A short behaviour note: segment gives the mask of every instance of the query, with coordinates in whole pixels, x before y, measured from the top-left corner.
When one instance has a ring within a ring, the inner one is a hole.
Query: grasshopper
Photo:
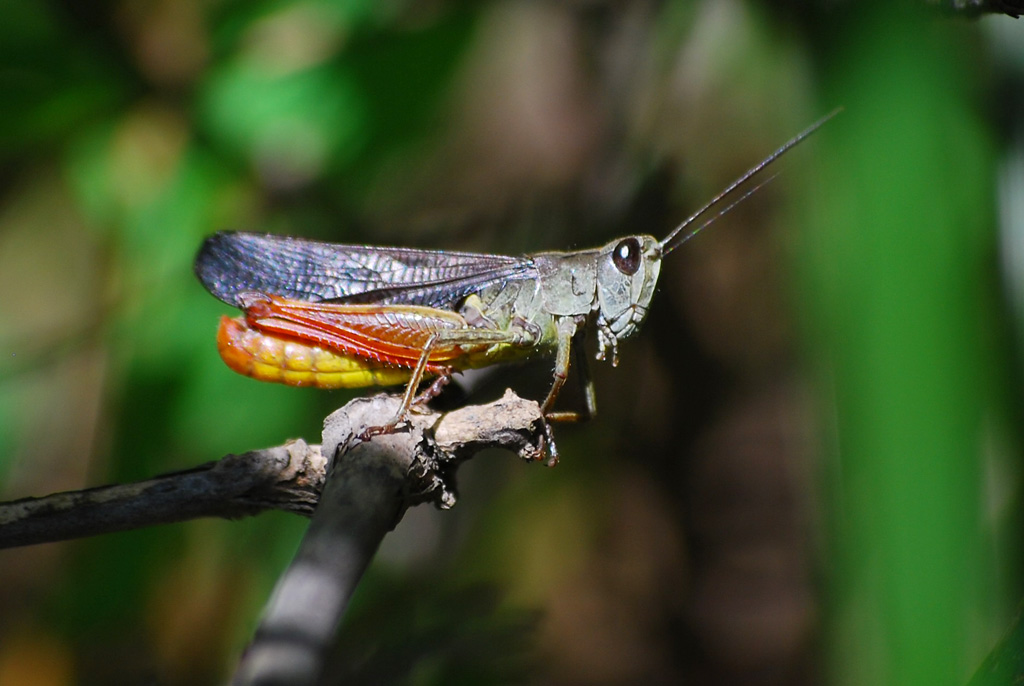
[[[537,355],[554,355],[554,380],[541,409],[548,421],[573,421],[596,414],[596,396],[587,371],[583,338],[590,325],[597,329],[598,359],[617,364],[619,342],[637,332],[645,319],[657,283],[663,258],[771,180],[773,176],[743,193],[741,186],[836,115],[834,111],[782,145],[660,240],[648,235],[627,236],[589,250],[538,253],[519,257],[459,252],[334,244],[298,238],[239,232],[220,232],[205,240],[194,265],[197,276],[213,296],[244,311],[243,318],[222,317],[217,338],[220,355],[233,371],[261,380],[324,388],[406,385],[400,411],[384,430],[399,423],[416,399],[416,390],[425,377],[437,377],[419,400],[435,396],[454,372]],[[554,411],[553,405],[568,376],[571,359],[578,368],[584,389],[585,412]]]

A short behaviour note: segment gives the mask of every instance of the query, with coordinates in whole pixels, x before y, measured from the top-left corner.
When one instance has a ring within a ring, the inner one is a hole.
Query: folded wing
[[[236,307],[240,307],[239,294],[255,291],[308,302],[368,303],[423,306],[451,310],[465,297],[495,283],[536,278],[536,269],[531,258],[457,252],[336,244],[283,236],[237,232],[220,232],[205,240],[196,259],[195,272],[202,283],[215,297]]]

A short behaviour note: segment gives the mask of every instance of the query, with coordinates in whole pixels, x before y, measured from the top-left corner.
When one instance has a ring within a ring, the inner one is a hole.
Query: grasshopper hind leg
[[[438,331],[432,334],[424,346],[409,379],[398,411],[387,423],[379,427],[371,427],[364,434],[364,438],[392,432],[405,419],[411,407],[425,403],[438,395],[451,378],[452,370],[451,366],[430,365],[431,354],[438,348],[463,345],[472,346],[511,343],[516,340],[515,335],[507,331],[480,329],[468,327],[462,329]],[[427,372],[439,374],[437,378],[417,397],[416,391]]]
[[[383,425],[367,427],[360,437],[364,440],[395,431],[406,417],[412,406],[424,404],[441,392],[450,379],[451,375],[451,368],[444,368],[437,377],[423,393],[417,396],[416,392],[427,370],[429,359],[432,352],[440,339],[440,335],[435,332],[424,346],[417,363],[408,381],[399,408],[391,419]]]
[[[415,407],[423,406],[439,395],[450,382],[452,377],[452,371],[450,367],[445,369],[436,376],[426,388],[416,395],[406,404],[405,400],[408,395],[409,389],[416,389],[420,383],[414,384],[410,381],[403,398],[403,402],[395,416],[384,425],[370,427],[362,434],[362,438],[367,439],[372,437],[389,433],[397,428],[402,422],[410,410]]]

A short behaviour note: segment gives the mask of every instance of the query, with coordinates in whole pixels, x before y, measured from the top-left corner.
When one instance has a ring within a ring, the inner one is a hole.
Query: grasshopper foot
[[[551,425],[546,419],[543,423],[543,433],[539,438],[536,448],[520,455],[528,460],[536,462],[545,461],[546,465],[550,467],[556,466],[559,461],[559,455],[553,434]]]
[[[411,425],[405,417],[405,412],[403,411],[384,424],[365,428],[357,437],[359,441],[365,442],[375,437],[393,433],[406,428]]]
[[[587,414],[575,411],[554,411],[543,414],[547,423],[575,423],[585,421],[590,418]]]
[[[450,367],[437,376],[430,385],[412,400],[411,406],[419,406],[424,405],[439,395],[446,386],[450,383],[452,376]]]

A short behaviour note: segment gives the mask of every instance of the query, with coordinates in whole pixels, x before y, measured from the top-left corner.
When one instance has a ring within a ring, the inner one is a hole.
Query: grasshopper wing
[[[205,241],[196,259],[195,272],[205,287],[217,298],[240,308],[239,294],[255,291],[307,302],[331,301],[336,303],[414,305],[452,310],[463,298],[493,284],[538,277],[531,258],[457,252],[336,244],[283,236],[238,232],[219,232]]]

